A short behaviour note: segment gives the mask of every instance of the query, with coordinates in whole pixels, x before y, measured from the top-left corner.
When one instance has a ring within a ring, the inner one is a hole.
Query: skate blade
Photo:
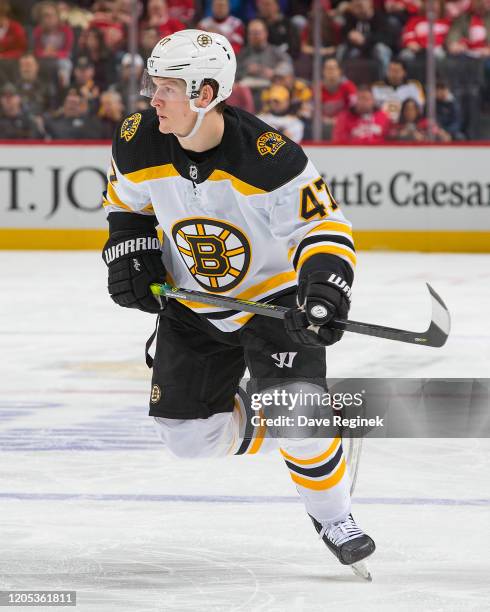
[[[372,582],[372,577],[367,565],[364,561],[360,561],[352,564],[350,566],[355,575],[360,577],[367,581]]]

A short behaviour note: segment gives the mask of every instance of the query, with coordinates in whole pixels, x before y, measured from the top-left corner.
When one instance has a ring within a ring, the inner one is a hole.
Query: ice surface
[[[378,549],[369,564],[375,581],[366,584],[337,563],[316,536],[278,455],[232,458],[222,460],[178,461],[165,456],[146,414],[150,375],[143,361],[143,346],[153,327],[152,316],[115,307],[106,295],[106,271],[98,253],[0,252],[0,353],[0,589],[76,589],[81,612],[218,611],[314,612],[319,611],[480,611],[490,609],[489,569],[489,440],[368,440],[365,444],[353,509],[359,524],[375,538]],[[453,318],[452,334],[444,349],[431,349],[349,334],[327,353],[330,377],[488,377],[490,372],[490,257],[481,255],[361,254],[350,318],[417,330],[426,328],[431,306],[424,284],[428,280],[447,303]]]

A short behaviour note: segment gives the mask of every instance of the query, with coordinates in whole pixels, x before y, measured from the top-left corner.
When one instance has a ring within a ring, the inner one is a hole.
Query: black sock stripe
[[[302,251],[305,247],[316,243],[327,242],[333,242],[347,247],[355,253],[355,249],[352,241],[342,236],[334,236],[326,234],[317,235],[308,237],[302,240],[298,246],[295,255],[293,259],[293,265],[295,270],[296,268]]]
[[[285,461],[289,469],[294,472],[303,475],[311,477],[318,477],[325,476],[333,471],[334,469],[340,461],[342,456],[342,445],[340,444],[338,449],[334,457],[322,465],[318,466],[312,468],[300,467],[286,460]]]

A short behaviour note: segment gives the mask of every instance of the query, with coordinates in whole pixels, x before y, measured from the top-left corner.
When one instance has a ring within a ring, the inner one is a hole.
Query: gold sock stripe
[[[302,459],[296,458],[291,455],[282,449],[280,451],[284,458],[289,460],[299,465],[309,465],[323,461],[325,459],[337,449],[337,445],[341,442],[340,437],[336,437],[332,442],[326,451],[315,457],[308,459]]]
[[[265,424],[261,424],[257,429],[256,435],[252,445],[246,454],[256,454],[260,449],[263,443],[263,439],[264,439],[267,427]],[[261,419],[264,419],[264,414],[263,416],[262,410],[259,410],[259,415]]]
[[[346,470],[346,464],[345,459],[343,456],[342,459],[337,470],[330,476],[323,480],[318,481],[312,480],[308,480],[307,478],[301,477],[290,471],[291,478],[297,485],[314,490],[325,490],[333,487],[340,482],[344,475]]]

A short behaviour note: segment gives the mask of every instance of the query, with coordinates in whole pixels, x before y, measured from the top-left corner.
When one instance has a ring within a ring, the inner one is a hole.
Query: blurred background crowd
[[[94,0],[66,1],[0,0],[0,139],[111,139],[115,127],[129,110],[149,108],[148,98],[130,96],[130,73],[142,74],[147,57],[158,40],[176,31],[190,27],[221,33],[230,40],[238,57],[237,80],[229,103],[255,114],[296,141],[311,140],[314,98],[321,103],[321,137],[323,141],[373,144],[388,141],[453,141],[490,139],[490,0],[434,0],[435,120],[426,118],[426,67],[429,30],[425,0],[322,0],[321,11],[312,12],[312,0],[138,0]],[[128,32],[135,4],[138,12],[137,55],[128,53]],[[321,85],[315,98],[312,85],[315,54],[321,57]]]

